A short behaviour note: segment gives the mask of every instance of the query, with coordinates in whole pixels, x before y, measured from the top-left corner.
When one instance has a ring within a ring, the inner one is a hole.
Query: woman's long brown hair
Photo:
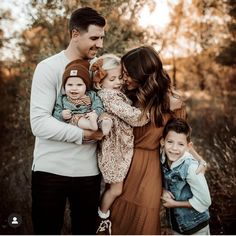
[[[170,112],[170,107],[169,94],[171,91],[171,82],[170,78],[163,68],[161,60],[158,54],[155,49],[149,46],[144,46],[137,48],[130,51],[123,56],[121,60],[122,66],[124,66],[128,74],[135,82],[139,84],[138,88],[134,91],[135,93],[135,99],[141,109],[143,109],[144,114],[148,112],[150,113],[151,122],[158,126],[162,126],[164,123],[164,117],[163,115]]]

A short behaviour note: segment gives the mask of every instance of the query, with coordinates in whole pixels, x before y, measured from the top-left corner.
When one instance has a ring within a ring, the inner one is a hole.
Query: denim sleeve
[[[55,107],[54,106],[53,115],[52,113],[53,117],[54,117],[59,120],[62,121],[63,121],[62,114],[63,109],[62,100],[62,96],[59,96],[57,99]]]
[[[208,209],[211,204],[211,199],[209,190],[207,182],[205,178],[204,174],[200,173],[201,174],[196,174],[196,170],[198,166],[197,164],[192,164],[189,166],[187,178],[186,179],[189,185],[192,192],[193,196],[190,200],[189,198],[189,202],[194,209],[201,213]]]
[[[92,103],[92,110],[95,110],[98,116],[100,116],[104,111],[105,113],[105,109],[102,102],[101,98],[97,95],[95,91],[89,91],[88,95],[90,96]]]

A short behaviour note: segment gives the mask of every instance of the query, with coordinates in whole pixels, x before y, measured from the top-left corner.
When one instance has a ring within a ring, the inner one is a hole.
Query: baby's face
[[[109,70],[107,70],[107,75],[105,79],[104,79],[102,84],[102,88],[111,89],[121,90],[123,85],[123,81],[121,77],[121,66],[117,66],[116,68]]]
[[[168,159],[171,162],[177,161],[180,157],[182,157],[186,150],[187,152],[189,145],[185,134],[181,133],[177,133],[174,131],[169,131],[164,141],[164,149]]]
[[[85,95],[86,90],[86,86],[84,82],[81,78],[77,77],[71,77],[67,79],[65,86],[65,92],[67,96],[73,99],[78,99]]]

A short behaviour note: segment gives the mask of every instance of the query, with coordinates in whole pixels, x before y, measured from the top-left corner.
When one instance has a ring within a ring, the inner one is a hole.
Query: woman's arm
[[[199,165],[196,171],[196,174],[202,173],[204,174],[207,168],[207,162],[202,158],[203,157],[199,155],[191,143],[189,150],[189,152],[199,163]]]
[[[170,108],[176,118],[181,118],[186,120],[187,118],[186,105],[181,98],[176,92],[173,92],[173,94],[170,94]],[[189,150],[189,151],[193,156],[195,159],[199,161],[199,165],[196,171],[197,174],[202,173],[204,174],[207,168],[207,164],[205,160],[197,153],[192,144],[191,147]]]

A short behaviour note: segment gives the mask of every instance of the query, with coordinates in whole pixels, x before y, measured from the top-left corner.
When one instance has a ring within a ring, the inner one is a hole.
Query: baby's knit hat
[[[62,87],[65,88],[65,85],[68,78],[73,77],[77,77],[81,78],[84,82],[86,86],[86,90],[88,90],[92,88],[92,80],[90,79],[89,68],[89,62],[86,60],[81,59],[77,59],[77,60],[72,61],[67,65],[63,74],[62,83]]]

